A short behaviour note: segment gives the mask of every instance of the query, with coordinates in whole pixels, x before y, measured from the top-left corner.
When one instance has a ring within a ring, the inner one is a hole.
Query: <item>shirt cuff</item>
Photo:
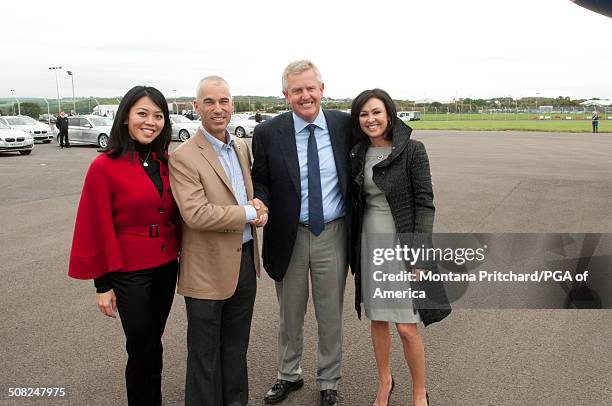
[[[256,219],[257,218],[257,214],[256,210],[253,206],[249,205],[246,205],[242,207],[244,207],[246,212],[246,222],[250,222]]]
[[[112,282],[110,277],[108,273],[105,274],[95,279],[94,278],[94,283],[96,290],[97,293],[104,293],[110,291],[112,288]]]

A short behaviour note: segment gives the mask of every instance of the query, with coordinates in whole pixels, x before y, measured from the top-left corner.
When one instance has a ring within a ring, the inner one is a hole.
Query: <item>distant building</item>
[[[596,106],[603,107],[612,106],[612,100],[608,99],[600,99],[602,100],[597,99],[593,99],[591,100],[587,100],[583,102],[580,103],[580,105],[585,106]]]

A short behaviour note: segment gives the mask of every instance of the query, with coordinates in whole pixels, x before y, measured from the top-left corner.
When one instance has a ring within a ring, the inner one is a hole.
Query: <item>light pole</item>
[[[56,86],[57,93],[58,109],[58,115],[61,111],[61,104],[60,100],[59,87],[57,74],[57,70],[59,70],[63,68],[60,66],[53,66],[48,68],[50,69],[48,70],[52,70],[55,72]]]
[[[76,109],[75,99],[74,82],[74,76],[72,71],[70,70],[66,70],[67,74],[71,77],[72,90],[73,108],[75,116],[77,114]]]
[[[18,99],[17,98],[14,93],[16,92],[14,91],[16,90],[12,89],[10,90],[14,99],[16,100],[18,108],[18,115],[21,115],[20,107],[20,103]]]
[[[48,100],[45,98],[44,100],[47,105],[48,117],[48,125],[51,126],[50,117],[50,106]]]
[[[95,98],[92,99],[96,102],[96,106],[94,108],[100,105],[97,99]],[[101,109],[98,113],[98,114],[102,115],[101,113]],[[93,111],[92,109],[92,113],[93,115]]]
[[[171,90],[173,91],[174,97],[174,103],[176,111],[175,114],[178,114],[178,109],[177,98],[176,93],[177,95],[177,90],[175,89]]]

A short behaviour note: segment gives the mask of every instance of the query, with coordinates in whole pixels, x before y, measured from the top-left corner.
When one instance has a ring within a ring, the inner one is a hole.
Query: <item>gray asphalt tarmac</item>
[[[123,375],[125,362],[124,339],[119,320],[101,316],[95,305],[93,283],[68,279],[66,272],[75,215],[85,170],[98,151],[92,147],[76,147],[60,150],[56,143],[36,146],[31,156],[0,154],[0,260],[2,328],[0,334],[0,388],[48,386],[67,388],[67,396],[60,400],[7,400],[3,393],[0,404],[126,405]],[[415,131],[413,137],[423,141],[429,153],[434,181],[437,232],[612,232],[612,138],[608,135],[539,133]],[[426,348],[428,389],[431,405],[612,405],[612,310],[456,310],[447,320],[422,330]],[[353,310],[353,279],[349,276],[345,298],[343,379],[339,388],[343,405],[370,405],[376,393],[376,374],[367,320],[358,320]],[[275,380],[277,308],[273,284],[266,275],[259,282],[249,355],[251,405],[263,405],[263,394]],[[186,355],[186,320],[183,297],[177,296],[164,336],[165,352],[163,391],[166,405],[183,405]],[[305,386],[283,404],[290,405],[317,405],[316,368],[316,323],[311,305],[306,318],[303,366]],[[396,386],[391,405],[409,404],[409,377],[398,340],[394,335],[392,358]]]

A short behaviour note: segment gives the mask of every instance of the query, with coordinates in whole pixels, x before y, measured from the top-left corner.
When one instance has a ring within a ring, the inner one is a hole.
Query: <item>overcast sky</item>
[[[66,69],[74,71],[76,96],[120,96],[137,83],[156,86],[168,97],[193,95],[197,81],[208,74],[219,74],[228,80],[235,95],[281,96],[281,71],[292,60],[308,58],[320,67],[325,85],[325,95],[334,98],[353,97],[365,88],[382,87],[397,99],[423,99],[450,100],[457,97],[539,96],[546,97],[569,96],[573,98],[612,98],[612,53],[609,48],[612,31],[612,19],[582,8],[567,0],[444,0],[399,0],[207,1],[61,1],[10,1],[3,5],[0,28],[2,63],[0,70],[0,97],[9,97],[11,88],[20,97],[56,97],[55,75],[47,67],[61,65],[64,70],[58,72],[60,96],[71,97],[71,84]]]

